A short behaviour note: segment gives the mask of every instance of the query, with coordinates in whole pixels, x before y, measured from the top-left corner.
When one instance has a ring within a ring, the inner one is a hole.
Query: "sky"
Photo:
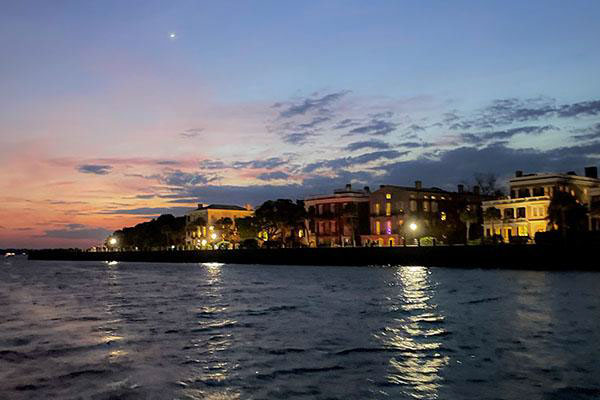
[[[109,232],[167,213],[182,215],[198,203],[253,204],[276,198],[301,199],[309,195],[327,193],[349,182],[358,187],[386,184],[411,185],[418,179],[426,186],[454,189],[459,182],[472,183],[476,173],[494,173],[504,183],[517,169],[529,172],[581,172],[584,166],[599,165],[600,151],[600,1],[302,1],[103,1],[99,2],[0,0],[0,247],[86,247],[99,243]]]

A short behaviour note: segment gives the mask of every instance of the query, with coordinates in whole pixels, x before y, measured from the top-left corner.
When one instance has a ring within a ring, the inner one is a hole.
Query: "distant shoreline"
[[[341,266],[365,266],[410,265],[461,268],[480,268],[534,270],[573,270],[600,271],[600,264],[593,246],[493,245],[473,246],[405,247],[307,248],[285,249],[227,250],[177,251],[89,252],[66,250],[33,250],[27,255],[30,260],[106,261],[189,263],[216,262],[238,264]]]

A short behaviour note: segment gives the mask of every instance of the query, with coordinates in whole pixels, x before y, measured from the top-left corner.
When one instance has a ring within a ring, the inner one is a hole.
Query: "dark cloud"
[[[396,147],[413,148],[424,148],[433,146],[433,144],[425,142],[410,141],[406,141],[397,144]]]
[[[160,160],[156,162],[159,165],[178,165],[179,163],[179,161],[171,160]]]
[[[109,174],[113,168],[109,165],[86,164],[77,167],[77,170],[82,173],[92,174],[103,175]]]
[[[489,141],[498,140],[504,140],[509,139],[516,135],[524,134],[529,135],[538,135],[550,130],[555,129],[555,127],[551,125],[547,125],[543,126],[526,126],[508,129],[489,132],[485,132],[478,134],[467,133],[461,135],[461,138],[464,142],[474,144],[481,144]]]
[[[129,215],[134,215],[153,216],[165,214],[172,214],[176,216],[180,216],[191,210],[193,208],[180,206],[174,207],[144,207],[129,209],[123,209],[105,210],[98,213],[101,214],[106,214]]]
[[[46,230],[41,237],[67,239],[94,239],[99,240],[103,239],[111,233],[111,232],[103,228],[97,227],[91,227],[79,224],[70,224],[62,229],[58,229]]]
[[[394,150],[386,150],[384,151],[380,151],[368,153],[353,157],[346,157],[329,160],[324,160],[308,164],[304,167],[303,172],[310,173],[321,168],[329,168],[335,170],[346,168],[356,165],[366,164],[366,163],[383,159],[392,159],[400,157],[409,153],[410,152],[401,152]]]
[[[179,135],[184,138],[194,138],[199,136],[204,130],[204,128],[190,128],[192,129],[188,129],[183,132],[182,131]]]
[[[306,132],[296,132],[284,133],[282,136],[283,141],[287,143],[292,144],[299,145],[307,143],[311,137],[315,136],[314,132],[304,131]]]
[[[576,140],[586,140],[599,139],[600,137],[600,123],[598,123],[588,128],[581,129],[577,129],[575,132],[580,133],[577,135],[573,135],[572,137]]]
[[[454,113],[445,114],[444,122],[453,130],[464,130],[473,128],[480,129],[491,129],[502,126],[531,121],[535,121],[545,118],[573,118],[583,116],[593,116],[600,115],[600,100],[585,101],[569,104],[556,105],[556,100],[550,98],[541,97],[529,99],[520,99],[514,98],[494,100],[490,105],[480,110],[470,117],[462,118]]]
[[[354,151],[361,149],[369,148],[376,149],[386,149],[391,148],[389,144],[383,141],[375,139],[370,140],[354,142],[347,145],[345,150]]]
[[[593,116],[600,115],[600,100],[593,101],[588,101],[580,102],[568,105],[563,105],[558,108],[557,112],[558,116],[566,118],[575,117],[582,115]]]
[[[361,124],[360,120],[347,118],[340,121],[336,123],[332,128],[338,130],[342,129],[346,129],[352,127],[357,126]]]
[[[288,161],[279,157],[273,157],[263,160],[242,161],[236,162],[233,165],[234,168],[253,168],[257,169],[262,168],[274,168],[286,164]]]
[[[373,119],[365,124],[361,126],[354,128],[349,131],[349,134],[353,135],[356,134],[381,135],[386,135],[392,132],[397,128],[398,124],[391,121],[387,121],[382,119]]]
[[[281,171],[276,171],[272,172],[264,173],[258,175],[257,178],[263,180],[267,181],[272,180],[285,179],[289,178],[289,174],[286,173]]]
[[[542,151],[530,148],[520,149],[509,148],[504,144],[493,144],[483,148],[471,147],[462,147],[445,151],[439,151],[436,158],[424,157],[414,160],[391,163],[384,166],[385,175],[380,178],[380,183],[409,184],[416,179],[422,180],[425,184],[443,187],[449,184],[453,187],[455,183],[471,178],[475,172],[490,172],[505,178],[512,175],[516,169],[534,172],[565,172],[571,170],[582,170],[585,166],[597,164],[600,159],[600,141],[586,145],[563,147],[546,151]]]
[[[416,124],[411,124],[410,126],[406,127],[407,132],[411,133],[415,133],[423,131],[425,131],[426,128],[423,126]]]
[[[223,169],[228,168],[228,167],[223,161],[217,160],[203,160],[199,162],[199,165],[201,169],[206,169],[210,170]]]
[[[300,115],[303,115],[309,112],[316,112],[320,114],[328,113],[331,104],[336,102],[349,93],[351,92],[346,90],[328,94],[321,96],[314,95],[310,97],[302,99],[297,102],[288,104],[281,103],[277,103],[273,106],[276,108],[283,108],[279,113],[280,118],[289,118]]]
[[[160,179],[164,184],[175,186],[192,185],[205,184],[210,182],[216,179],[215,177],[210,177],[200,173],[192,173],[186,172],[179,170],[171,170],[162,175]]]
[[[305,123],[299,123],[297,126],[298,129],[303,130],[312,129],[330,120],[331,118],[332,117],[324,116],[317,116],[310,121]]]

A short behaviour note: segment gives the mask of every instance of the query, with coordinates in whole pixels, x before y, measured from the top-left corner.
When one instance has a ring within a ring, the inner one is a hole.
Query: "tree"
[[[483,195],[493,196],[496,197],[500,197],[504,195],[503,191],[498,187],[497,182],[497,176],[492,173],[475,173],[474,178],[476,183],[480,188],[480,193]]]
[[[235,226],[232,219],[227,217],[225,217],[215,221],[216,228],[217,227],[221,234],[222,239],[226,241],[231,242],[237,241]]]
[[[129,249],[150,250],[159,248],[163,248],[170,245],[179,245],[184,243],[185,235],[185,217],[175,217],[169,214],[165,214],[149,221],[138,224],[133,227],[126,227],[121,230],[114,232],[112,236],[118,237],[118,245],[120,248]]]
[[[459,216],[461,221],[466,225],[466,243],[467,245],[470,237],[470,232],[471,224],[478,223],[479,219],[477,211],[473,206],[468,205],[462,209]]]
[[[255,216],[257,223],[261,230],[266,232],[269,240],[275,240],[283,244],[288,234],[290,235],[292,244],[296,241],[296,233],[298,229],[303,229],[306,217],[306,212],[302,203],[298,202],[294,203],[291,199],[279,199],[275,201],[268,200],[255,210]]]
[[[498,208],[494,207],[490,207],[485,210],[484,214],[484,218],[491,221],[492,227],[492,237],[495,242],[495,235],[496,237],[494,221],[501,219],[501,212]]]
[[[261,229],[257,218],[253,216],[250,216],[242,218],[236,218],[235,222],[239,238],[243,241],[250,239],[256,239]]]
[[[555,190],[550,203],[548,211],[548,220],[550,228],[554,230],[560,230],[565,238],[568,232],[581,231],[585,231],[587,226],[587,208],[574,197],[570,193],[561,191]]]
[[[352,242],[353,247],[357,246],[356,245],[356,233],[359,228],[359,219],[358,208],[356,203],[351,202],[346,204],[346,205],[342,210],[342,217],[344,224],[349,227],[351,232]]]

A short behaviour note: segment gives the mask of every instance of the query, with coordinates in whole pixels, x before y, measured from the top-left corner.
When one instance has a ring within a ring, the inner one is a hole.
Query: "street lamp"
[[[109,243],[113,246],[117,244],[117,239],[113,237],[111,239],[110,237]]]
[[[413,232],[416,231],[417,227],[417,224],[413,222],[413,223],[410,224],[409,227]]]
[[[215,240],[217,237],[216,233],[212,233],[210,236],[212,240]]]

